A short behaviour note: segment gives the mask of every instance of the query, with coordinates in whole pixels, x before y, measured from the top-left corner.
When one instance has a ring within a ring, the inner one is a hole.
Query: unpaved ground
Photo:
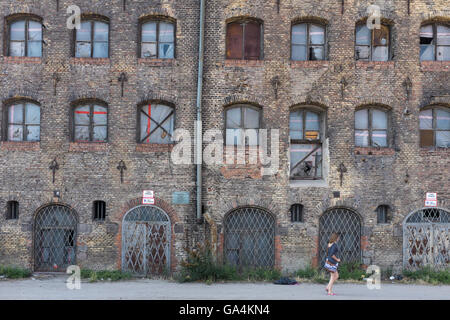
[[[163,300],[167,299],[174,300],[194,299],[207,300],[269,300],[278,299],[282,300],[325,299],[363,300],[368,299],[410,299],[414,300],[425,299],[450,300],[450,286],[436,286],[412,285],[383,283],[380,290],[369,290],[365,284],[356,284],[338,283],[335,287],[336,297],[327,296],[324,289],[325,285],[303,283],[299,285],[276,285],[269,283],[229,283],[208,285],[199,283],[190,283],[182,284],[171,281],[159,280],[138,280],[118,282],[103,282],[89,283],[81,282],[81,290],[69,290],[66,286],[66,276],[54,276],[48,277],[23,280],[16,280],[0,281],[0,299],[56,299],[60,300],[79,299],[110,299]]]

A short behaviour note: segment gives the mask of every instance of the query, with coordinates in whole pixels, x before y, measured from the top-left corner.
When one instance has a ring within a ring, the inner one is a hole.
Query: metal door
[[[167,214],[159,208],[152,206],[138,206],[129,211],[124,217],[122,227],[122,269],[140,275],[157,274],[161,274],[170,268],[170,249],[171,227],[170,220]]]
[[[445,269],[449,267],[449,251],[450,247],[449,243],[450,213],[442,209],[434,208],[429,208],[415,211],[407,217],[403,226],[403,265],[405,269],[412,270],[418,269],[426,266],[430,266],[436,269]]]
[[[225,227],[224,231],[225,235],[225,262],[239,267],[264,267],[273,268],[275,260],[274,242],[275,230],[275,219],[271,214],[259,208],[248,207],[246,208],[240,208],[228,214],[224,220]]]
[[[77,220],[76,213],[71,209],[65,206],[59,205],[52,205],[44,208],[38,212],[35,219],[34,232],[34,245],[35,267],[36,271],[46,272],[50,271],[65,272],[67,267],[76,263],[76,248],[77,226]]]
[[[321,267],[324,264],[327,253],[327,244],[332,233],[339,233],[340,237],[338,245],[340,250],[339,257],[343,262],[359,262],[361,259],[361,221],[359,215],[354,211],[344,208],[333,208],[322,215],[319,220],[319,262]]]

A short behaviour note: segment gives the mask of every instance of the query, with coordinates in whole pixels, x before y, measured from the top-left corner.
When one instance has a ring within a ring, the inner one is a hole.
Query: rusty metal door
[[[170,220],[167,214],[159,208],[152,206],[138,206],[129,211],[124,217],[122,227],[122,270],[131,272],[138,275],[161,274],[170,269],[170,250],[171,228]]]
[[[332,233],[340,233],[339,245],[339,258],[344,262],[359,262],[361,259],[361,220],[358,214],[351,210],[344,208],[333,208],[322,215],[319,220],[319,259],[320,266],[323,266],[327,253],[327,244]]]
[[[405,269],[412,270],[418,269],[426,266],[430,266],[436,269],[445,269],[449,267],[449,259],[450,239],[449,235],[450,225],[450,213],[442,209],[434,208],[428,208],[414,212],[407,217],[403,226],[403,265]]]
[[[76,213],[71,209],[65,206],[59,205],[52,205],[44,208],[38,212],[35,218],[34,231],[34,243],[35,271],[46,272],[52,271],[61,272],[65,272],[67,267],[76,263],[76,248],[77,226],[77,220]]]
[[[229,213],[226,217],[224,222],[225,226],[224,233],[225,239],[225,245],[224,250],[226,263],[237,266],[240,268],[247,267],[262,267],[273,268],[275,260],[274,242],[275,234],[275,218],[269,213],[259,208],[248,207],[244,208],[240,208]]]

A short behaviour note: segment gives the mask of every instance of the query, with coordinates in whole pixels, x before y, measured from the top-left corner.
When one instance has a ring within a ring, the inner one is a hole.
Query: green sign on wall
[[[172,197],[172,203],[175,204],[189,204],[190,198],[190,196],[189,192],[185,192],[180,191],[176,192],[173,192]]]

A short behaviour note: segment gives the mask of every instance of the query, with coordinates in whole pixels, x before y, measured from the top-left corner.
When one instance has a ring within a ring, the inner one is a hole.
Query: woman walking
[[[340,261],[341,261],[337,256],[339,249],[337,243],[339,239],[339,234],[333,233],[330,237],[327,247],[327,256],[324,267],[330,274],[330,280],[326,288],[328,295],[336,295],[332,291],[333,284],[337,280],[339,276],[337,268]]]

